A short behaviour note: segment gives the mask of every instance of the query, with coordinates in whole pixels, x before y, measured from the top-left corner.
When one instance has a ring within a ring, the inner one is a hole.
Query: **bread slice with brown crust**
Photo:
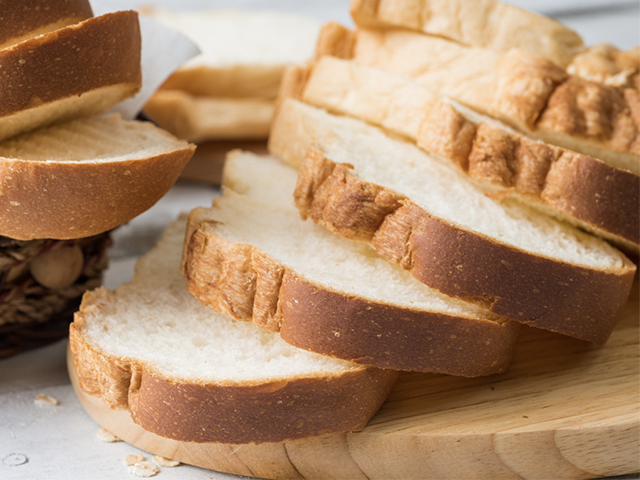
[[[225,194],[214,201],[212,208],[198,208],[191,212],[186,236],[182,267],[188,288],[200,302],[237,320],[251,321],[264,328],[278,332],[285,341],[299,348],[381,368],[443,373],[471,377],[506,371],[513,355],[519,325],[493,314],[482,308],[443,295],[423,285],[401,269],[381,258],[367,246],[341,238],[310,222],[302,222],[292,200],[298,172],[273,158],[236,153],[227,158],[224,176]]]
[[[131,11],[121,11],[100,16],[27,40],[0,51],[0,95],[3,100],[0,104],[0,140],[55,122],[94,115],[107,110],[118,102],[137,93],[141,85],[140,49],[141,43],[137,12]]]
[[[41,35],[66,26],[74,24],[92,17],[93,13],[88,0],[69,0],[54,2],[43,0],[23,0],[19,1],[2,2],[2,28],[0,32],[0,49],[4,49],[34,36]]]
[[[503,54],[480,48],[463,46],[443,39],[404,30],[376,30],[362,29],[352,31],[333,23],[324,26],[319,38],[316,56],[332,55],[413,79],[420,84],[480,112],[497,118],[512,126],[546,142],[600,159],[618,168],[640,174],[640,97],[637,90],[613,87],[569,75],[566,71],[547,60],[515,49]]]
[[[614,326],[628,296],[636,268],[624,255],[606,243],[519,204],[491,200],[456,168],[432,159],[414,146],[388,137],[375,128],[353,119],[337,117],[315,108],[287,98],[279,107],[269,141],[270,152],[301,168],[296,193],[296,202],[303,218],[309,217],[340,235],[370,243],[382,256],[408,270],[419,280],[448,295],[480,303],[496,313],[520,322],[601,344],[605,342]]]
[[[351,0],[350,11],[353,19],[358,26],[372,29],[395,28],[403,28],[449,39],[465,45],[474,46],[505,52],[513,48],[519,48],[529,53],[547,58],[560,66],[565,67],[584,47],[582,39],[578,33],[557,21],[547,17],[495,0]]]
[[[287,344],[275,334],[245,322],[237,322],[202,305],[188,292],[180,272],[180,263],[186,220],[186,216],[170,225],[156,248],[137,262],[134,279],[112,292],[103,287],[86,294],[70,328],[70,347],[80,388],[89,395],[98,397],[112,409],[128,409],[134,422],[149,432],[176,440],[188,442],[214,442],[235,444],[276,442],[325,434],[361,430],[386,398],[397,376],[397,372],[358,365],[303,351]]]
[[[0,235],[22,240],[45,238],[68,239],[90,236],[112,229],[130,220],[155,204],[171,188],[196,148],[147,122],[123,120],[116,114],[71,121],[26,133],[0,143]]]
[[[637,257],[640,245],[640,176],[629,171],[618,169],[596,159],[530,139],[491,118],[480,115],[437,94],[409,79],[333,57],[326,56],[319,59],[305,70],[301,67],[293,67],[286,73],[281,96],[290,96],[339,114],[355,117],[409,139],[425,150],[460,167],[486,191],[497,198],[514,197],[533,205],[548,213],[603,237]]]

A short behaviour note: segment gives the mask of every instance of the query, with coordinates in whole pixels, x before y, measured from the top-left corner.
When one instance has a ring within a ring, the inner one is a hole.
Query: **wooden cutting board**
[[[73,374],[73,358],[68,356],[73,385],[84,409],[102,426],[138,448],[190,464],[229,473],[275,479],[497,479],[580,479],[640,472],[640,366],[638,282],[620,322],[607,344],[601,348],[565,337],[524,327],[514,362],[508,373],[489,377],[469,379],[438,375],[407,373],[402,375],[388,400],[363,431],[274,444],[248,445],[201,444],[174,441],[148,433],[133,423],[126,411],[110,411],[101,401],[80,391]]]

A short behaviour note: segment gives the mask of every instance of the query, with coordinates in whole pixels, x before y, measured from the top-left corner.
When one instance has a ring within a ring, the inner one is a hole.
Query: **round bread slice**
[[[155,204],[171,188],[196,148],[147,122],[122,120],[116,113],[106,116],[75,120],[26,133],[0,143],[0,235],[20,240],[28,240],[41,238],[70,239],[91,236],[114,228],[130,220]]]
[[[446,294],[478,303],[498,314],[520,322],[601,344],[609,337],[628,297],[636,269],[628,258],[604,241],[516,202],[499,202],[487,196],[458,168],[436,160],[409,143],[391,138],[378,129],[355,119],[340,117],[287,98],[279,107],[269,141],[270,151],[301,169],[296,190],[296,202],[303,218],[310,218],[340,235],[369,243],[384,257],[411,272],[414,277]]]
[[[237,322],[202,305],[188,292],[180,272],[180,264],[186,218],[181,218],[168,227],[157,247],[138,261],[134,279],[112,291],[103,288],[87,293],[70,329],[70,344],[79,385],[85,393],[101,398],[111,409],[128,409],[133,421],[148,431],[164,437],[187,442],[252,443],[277,442],[331,433],[355,431],[363,428],[385,400],[397,376],[397,372],[358,365],[307,352],[288,345],[275,334],[245,322]]]
[[[80,23],[32,38],[0,51],[0,136],[0,140],[55,122],[101,113],[126,98],[132,96],[141,88],[140,48],[141,42],[137,13],[133,11],[122,11],[91,18]]]
[[[0,49],[4,49],[34,36],[41,35],[90,18],[94,15],[88,0],[69,0],[53,2],[46,0],[21,0],[19,1],[7,1],[2,3],[2,28],[0,32]]]
[[[478,306],[445,296],[415,280],[406,272],[377,255],[369,246],[341,238],[310,222],[302,222],[293,203],[293,193],[297,176],[296,171],[273,158],[244,153],[228,156],[224,172],[225,195],[216,199],[212,208],[197,208],[191,212],[185,242],[183,269],[189,290],[203,303],[238,320],[251,321],[269,330],[278,331],[286,342],[307,350],[382,368],[442,373],[470,377],[503,372],[508,368],[514,352],[519,325],[493,314]]]

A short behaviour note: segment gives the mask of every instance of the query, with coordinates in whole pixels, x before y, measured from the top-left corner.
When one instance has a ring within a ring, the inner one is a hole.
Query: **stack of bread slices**
[[[291,67],[285,74],[269,139],[270,157],[235,150],[227,157],[221,195],[210,208],[197,208],[171,225],[156,248],[140,260],[133,281],[111,292],[103,288],[86,295],[71,330],[71,346],[79,388],[113,408],[128,409],[133,421],[147,431],[179,441],[241,444],[271,442],[360,429],[385,399],[398,371],[430,372],[470,377],[506,372],[517,345],[519,326],[524,324],[600,345],[605,344],[628,298],[637,267],[617,246],[632,256],[638,254],[638,144],[637,90],[580,79],[564,69],[584,47],[578,35],[556,22],[495,1],[353,0],[351,7],[357,31],[328,23],[319,36],[315,58],[305,67]]]
[[[75,301],[75,309],[83,292],[100,284],[100,274],[105,267],[109,231],[145,211],[168,191],[193,152],[194,147],[147,122],[125,121],[116,114],[101,115],[119,102],[137,93],[141,85],[140,53],[141,43],[137,12],[122,11],[94,17],[88,1],[43,2],[4,2],[0,7],[3,27],[0,39],[0,232],[1,245],[0,258],[0,356],[14,353],[26,345],[21,339],[26,328],[49,321]],[[63,334],[69,325],[68,314]]]

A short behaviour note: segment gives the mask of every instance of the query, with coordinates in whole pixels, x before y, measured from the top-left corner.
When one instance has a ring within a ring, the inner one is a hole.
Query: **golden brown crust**
[[[140,360],[114,355],[94,345],[82,335],[87,315],[108,303],[111,293],[104,288],[86,294],[80,310],[70,328],[70,345],[79,386],[87,394],[99,397],[111,408],[128,409],[134,422],[152,433],[176,440],[194,442],[247,443],[277,442],[325,434],[361,430],[384,402],[397,376],[397,372],[367,367],[355,368],[343,373],[252,383],[224,383],[186,382],[162,374],[155,365]]]
[[[319,34],[315,52],[315,58],[319,58],[325,55],[329,55],[339,58],[348,59],[352,58],[357,35],[354,31],[348,29],[335,22],[327,22],[321,29]]]
[[[186,238],[182,267],[189,291],[202,303],[235,319],[249,321],[272,331],[279,331],[282,338],[296,347],[380,368],[434,372],[473,377],[505,371],[512,358],[518,331],[517,324],[495,316],[494,321],[412,309],[372,301],[328,289],[303,278],[256,247],[229,241],[217,235],[210,222],[198,220],[197,210],[191,216]]]
[[[375,250],[384,257],[408,270],[420,281],[448,295],[480,303],[496,313],[519,322],[601,344],[605,342],[611,332],[628,296],[636,269],[629,261],[617,271],[600,271],[566,263],[519,250],[434,217],[409,200],[388,189],[386,195],[402,205],[391,213],[379,211],[380,218],[363,220],[361,230],[351,235],[341,224],[341,219],[323,215],[324,210],[342,213],[350,226],[358,225],[359,207],[350,190],[343,185],[360,185],[363,190],[367,188],[364,182],[351,178],[350,182],[305,182],[309,184],[320,184],[316,189],[332,188],[330,194],[323,193],[319,202],[331,197],[332,206],[314,210],[312,198],[309,211],[317,213],[313,220],[342,235],[362,240],[369,238]],[[313,169],[308,166],[320,164],[319,153],[312,148],[300,176],[315,175],[318,169],[322,177],[331,179],[331,175],[326,176],[326,168]],[[339,170],[338,175],[343,176],[344,168],[325,158],[326,163]]]
[[[140,53],[140,35],[137,12],[122,11],[93,18],[48,34],[33,38],[0,52],[0,95],[4,99],[0,104],[0,136],[5,138],[69,116],[68,112],[54,112],[52,118],[38,114],[40,108],[61,100],[78,97],[74,108],[79,109],[77,104],[82,104],[82,94],[120,84],[120,90],[104,89],[112,97],[101,102],[99,111],[81,112],[85,115],[99,113],[138,91],[141,84]],[[16,128],[12,123],[12,115],[31,110],[34,115],[26,124]]]
[[[2,2],[2,29],[0,29],[0,49],[5,48],[33,36],[38,35],[82,21],[93,16],[92,10],[88,0],[71,0],[52,2],[45,0],[23,0],[19,1]]]
[[[196,147],[185,144],[183,148],[151,157],[124,161],[100,162],[42,162],[5,158],[0,163],[0,235],[23,240],[39,238],[69,239],[89,236],[109,230],[130,220],[152,206],[169,190],[192,155]]]

